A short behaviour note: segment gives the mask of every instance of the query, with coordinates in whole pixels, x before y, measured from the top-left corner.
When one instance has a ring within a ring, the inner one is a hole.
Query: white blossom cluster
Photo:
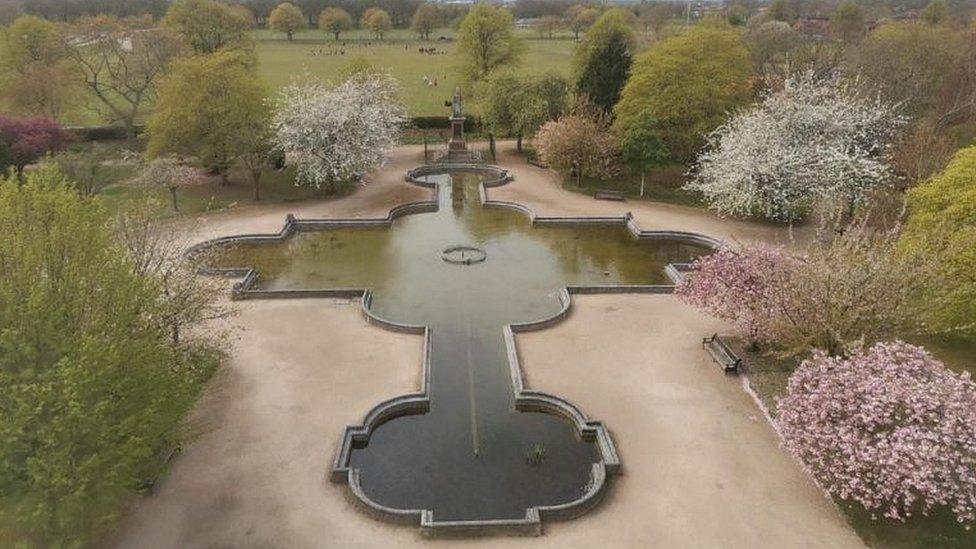
[[[334,88],[320,82],[293,83],[279,92],[277,111],[273,119],[274,143],[277,149],[284,154],[286,164],[297,168],[296,179],[298,184],[320,187],[347,180],[381,164],[385,156],[397,143],[399,132],[406,119],[406,111],[397,98],[398,86],[393,77],[382,73],[367,72],[356,74]]]
[[[845,202],[853,206],[863,198],[865,190],[890,182],[893,174],[887,162],[889,143],[906,120],[897,113],[897,107],[859,94],[857,81],[843,80],[838,76],[820,77],[811,71],[788,78],[783,89],[769,94],[760,104],[733,117],[710,136],[708,149],[700,155],[692,180],[685,188],[702,192],[710,205],[722,214],[763,217],[781,221],[791,221],[801,218],[818,198]]]

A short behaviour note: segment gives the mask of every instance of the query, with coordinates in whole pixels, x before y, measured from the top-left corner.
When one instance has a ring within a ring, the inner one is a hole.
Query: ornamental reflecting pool
[[[402,510],[430,510],[434,522],[524,519],[530,508],[566,504],[579,499],[591,488],[594,465],[602,461],[595,441],[583,439],[578,425],[558,414],[515,410],[515,391],[503,329],[508,324],[530,322],[556,315],[563,309],[560,293],[565,286],[669,285],[664,269],[668,263],[685,263],[709,250],[705,246],[671,239],[637,240],[623,225],[534,225],[526,215],[515,210],[481,206],[478,175],[458,172],[428,177],[436,185],[439,210],[396,218],[391,227],[346,227],[297,231],[282,241],[236,243],[219,255],[219,268],[253,267],[259,275],[253,287],[264,290],[343,288],[372,289],[371,312],[391,322],[429,327],[429,411],[389,417],[374,428],[366,441],[353,446],[347,465],[358,472],[358,481],[364,496],[379,506]],[[444,261],[444,252],[460,247],[479,261]],[[321,367],[330,367],[327,349]],[[613,375],[613,364],[607,364],[607,375]]]

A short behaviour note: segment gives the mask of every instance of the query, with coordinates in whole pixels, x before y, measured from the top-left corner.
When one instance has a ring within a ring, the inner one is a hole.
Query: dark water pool
[[[481,207],[477,176],[470,174],[431,176],[438,184],[439,211],[402,217],[389,228],[346,228],[296,233],[281,243],[240,245],[223,254],[220,267],[254,267],[260,274],[258,286],[265,289],[372,288],[374,312],[391,321],[430,326],[432,337],[429,413],[403,416],[384,423],[372,433],[367,445],[352,452],[350,465],[360,470],[361,487],[371,500],[396,509],[431,509],[436,521],[523,518],[528,507],[564,503],[579,498],[589,483],[590,470],[600,457],[592,442],[581,441],[574,425],[554,415],[516,411],[502,329],[505,324],[543,319],[560,311],[559,290],[566,285],[668,284],[663,268],[671,262],[686,262],[707,250],[701,246],[668,240],[638,241],[622,226],[534,226],[525,215],[511,210]],[[486,260],[468,265],[443,261],[443,251],[459,244],[479,249]],[[326,349],[321,367],[330,368]]]

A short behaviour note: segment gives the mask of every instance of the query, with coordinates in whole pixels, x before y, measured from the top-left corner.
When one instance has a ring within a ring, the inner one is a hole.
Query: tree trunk
[[[334,39],[337,43],[339,39],[339,32],[334,32]]]
[[[137,136],[135,125],[134,116],[125,116],[121,121],[125,130],[125,134],[128,139],[135,139]]]
[[[523,141],[523,137],[521,133],[518,133],[517,136],[516,150],[520,155],[523,151],[522,142]]]
[[[644,198],[645,190],[645,173],[643,170],[641,173],[640,193],[640,197]]]
[[[219,172],[221,180],[220,181],[220,187],[224,187],[228,186],[229,182],[229,178],[228,169],[222,167]]]
[[[258,170],[252,170],[251,174],[253,186],[253,201],[260,201],[260,179],[262,174],[261,170],[257,169]]]
[[[293,33],[289,31],[289,32],[286,33],[288,42],[289,41],[292,41],[293,37]]]
[[[174,212],[180,213],[177,196],[177,186],[170,186],[169,188],[171,195],[172,203]]]

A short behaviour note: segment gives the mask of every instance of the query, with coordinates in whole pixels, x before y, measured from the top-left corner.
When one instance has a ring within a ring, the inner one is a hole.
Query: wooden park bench
[[[621,191],[606,189],[597,189],[593,194],[594,199],[604,200],[625,201],[626,199],[624,193]]]
[[[702,345],[708,352],[716,363],[721,366],[726,373],[736,373],[741,365],[742,359],[738,357],[726,343],[722,341],[717,333],[710,337],[703,338]]]

